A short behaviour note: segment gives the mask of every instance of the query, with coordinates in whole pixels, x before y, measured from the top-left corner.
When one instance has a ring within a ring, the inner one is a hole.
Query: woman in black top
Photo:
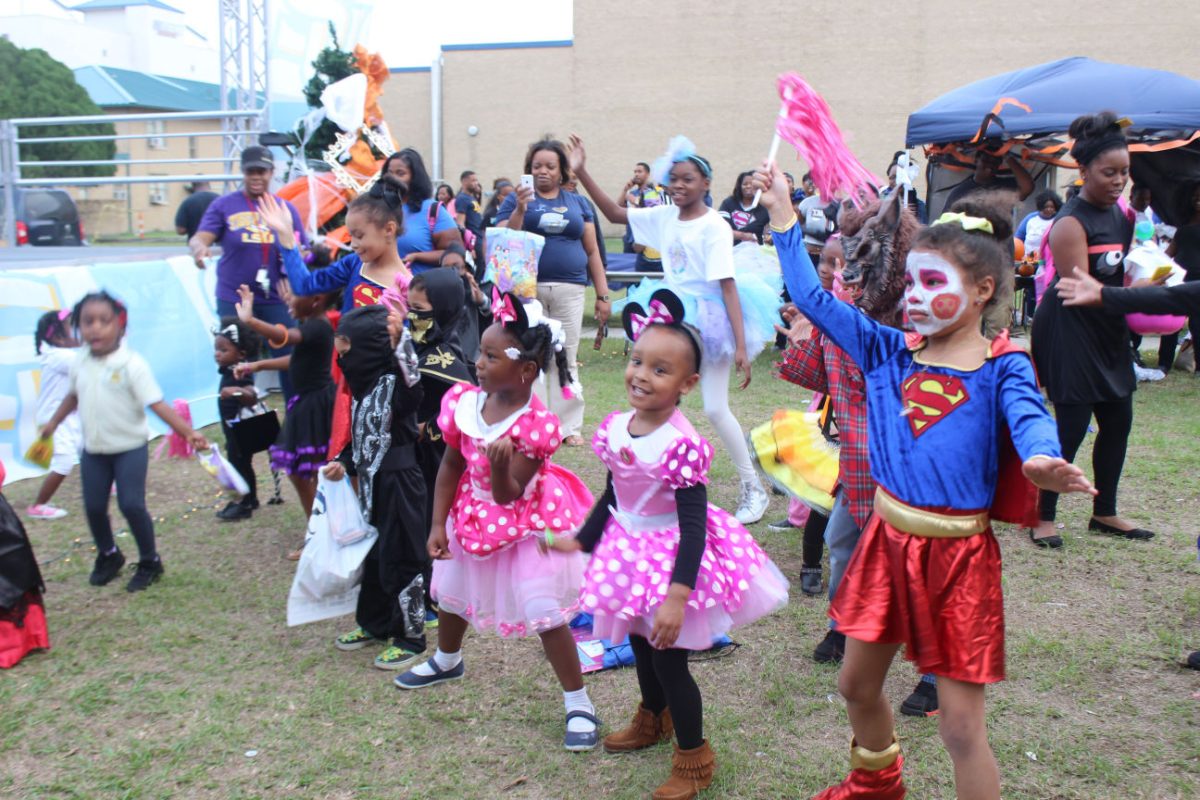
[[[761,205],[751,208],[755,192],[752,185],[753,172],[746,171],[739,174],[732,194],[723,201],[717,212],[730,224],[733,232],[735,243],[746,241],[762,243],[763,233],[769,220],[769,215]]]
[[[1064,457],[1073,461],[1094,414],[1098,429],[1093,452],[1094,482],[1098,491],[1088,529],[1135,539],[1149,539],[1153,534],[1116,515],[1117,490],[1132,422],[1132,395],[1136,385],[1125,317],[1101,308],[1066,307],[1058,293],[1055,279],[1035,313],[1032,333],[1033,355],[1040,380],[1053,404]],[[1084,188],[1059,211],[1049,235],[1054,262],[1059,273],[1069,274],[1073,266],[1086,264],[1088,273],[1107,287],[1123,286],[1125,257],[1132,240],[1133,222],[1116,206],[1129,179],[1129,153],[1123,131],[1111,111],[1075,119],[1068,132],[1075,141],[1070,152],[1080,166]],[[1055,534],[1056,493],[1041,492],[1039,526],[1029,534],[1040,547],[1060,547],[1063,540]]]
[[[1189,201],[1184,218],[1187,222],[1179,227],[1167,251],[1186,272],[1185,282],[1200,281],[1200,181],[1191,184],[1185,196]],[[1192,339],[1194,349],[1200,341],[1200,314],[1192,313],[1189,318],[1188,326]],[[1200,359],[1197,359],[1196,372],[1200,374]]]

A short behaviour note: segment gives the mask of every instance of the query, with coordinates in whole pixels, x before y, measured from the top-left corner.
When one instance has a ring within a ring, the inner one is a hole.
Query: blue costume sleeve
[[[1001,356],[998,360],[999,373],[998,386],[1000,409],[1007,423],[1015,449],[1023,462],[1039,455],[1057,458],[1062,457],[1056,425],[1046,408],[1044,400],[1036,385],[1032,361],[1027,355],[1019,353]]]
[[[283,260],[289,282],[293,293],[302,296],[334,291],[348,286],[354,267],[359,263],[357,256],[352,255],[344,257],[330,266],[311,272],[301,258],[298,248],[283,249]]]
[[[835,298],[832,294],[822,289],[815,269],[803,243],[803,235],[799,225],[794,225],[784,233],[773,232],[773,240],[778,254],[785,283],[792,300],[803,314],[835,343],[849,354],[864,373],[869,373],[890,356],[907,348],[903,332],[880,324],[869,318],[852,306]]]
[[[1031,212],[1022,219],[1013,236],[1023,242],[1027,239],[1027,230],[1028,222],[1040,212]]]

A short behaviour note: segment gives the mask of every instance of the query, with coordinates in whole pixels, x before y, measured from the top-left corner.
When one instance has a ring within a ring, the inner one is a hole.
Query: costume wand
[[[767,159],[768,164],[773,163],[775,160],[782,140],[777,127],[771,141],[768,152]],[[780,118],[787,118],[788,114],[788,98],[785,98],[781,106],[778,116]],[[750,209],[751,210],[755,209],[761,200],[762,190],[758,189],[755,193]],[[790,92],[788,96],[790,99]]]

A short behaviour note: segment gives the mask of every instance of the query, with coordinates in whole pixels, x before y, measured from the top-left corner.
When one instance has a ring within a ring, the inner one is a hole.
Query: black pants
[[[356,612],[356,623],[375,638],[391,638],[394,645],[419,653],[426,649],[425,625],[425,574],[430,562],[426,545],[424,480],[409,446],[408,466],[395,469],[382,469],[376,474],[370,520],[380,534],[364,562],[364,571]]]
[[[249,487],[249,492],[245,499],[257,501],[257,485],[252,463],[253,453],[244,453],[238,443],[229,426],[222,420],[221,427],[225,438],[227,459],[231,465],[246,482]]]
[[[1173,365],[1178,345],[1179,333],[1161,334],[1158,352],[1158,361],[1157,368],[1165,373],[1169,373]],[[1135,362],[1141,365],[1140,354],[1140,348],[1144,337],[1140,334],[1131,332],[1130,336]]]
[[[149,561],[157,558],[153,521],[145,505],[145,488],[148,465],[148,448],[143,446],[129,451],[112,454],[96,454],[84,450],[80,457],[82,492],[88,524],[99,553],[108,553],[116,547],[108,511],[110,492],[115,481],[117,489],[118,508],[127,521],[138,548],[140,560]]]
[[[1086,434],[1090,420],[1094,414],[1098,429],[1093,450],[1094,485],[1099,492],[1093,501],[1093,516],[1115,516],[1117,512],[1117,492],[1133,418],[1132,395],[1119,400],[1090,404],[1054,404],[1059,439],[1065,459],[1073,462]],[[1055,520],[1058,494],[1042,491],[1040,497],[1040,519],[1047,521]]]
[[[703,744],[703,714],[701,693],[689,671],[688,660],[689,651],[676,648],[657,650],[643,637],[632,634],[629,638],[635,657],[635,664],[643,704],[647,710],[657,714],[669,707],[674,725],[678,748],[682,750],[695,749]]]
[[[829,518],[811,509],[803,531],[803,546],[802,565],[807,568],[820,568],[825,542],[825,531]]]

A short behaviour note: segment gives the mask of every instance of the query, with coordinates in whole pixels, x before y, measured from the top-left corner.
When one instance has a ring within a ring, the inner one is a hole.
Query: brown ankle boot
[[[697,796],[698,792],[711,784],[715,770],[715,755],[706,739],[700,747],[690,750],[681,750],[676,746],[673,757],[671,777],[652,794],[653,800],[691,800]]]
[[[656,715],[640,704],[630,725],[623,729],[607,736],[603,740],[603,745],[606,752],[613,753],[629,752],[646,748],[671,738],[674,730],[669,710],[664,708],[661,714]]]

